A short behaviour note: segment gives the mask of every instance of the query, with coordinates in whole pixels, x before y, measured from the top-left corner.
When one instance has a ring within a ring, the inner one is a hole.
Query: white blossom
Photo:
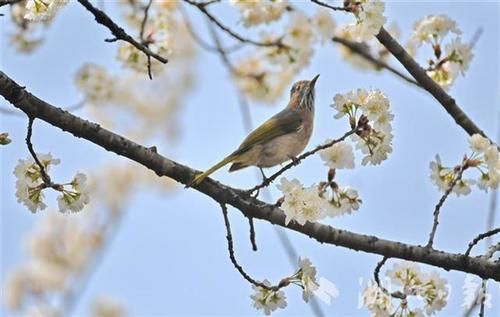
[[[476,133],[471,136],[468,141],[472,151],[479,153],[483,153],[490,145],[491,144],[489,140],[481,135]]]
[[[307,303],[314,293],[319,287],[316,277],[316,269],[308,258],[299,258],[299,269],[296,274],[298,278],[303,289],[303,300]]]
[[[333,145],[325,149],[320,151],[320,156],[326,166],[333,169],[354,169],[354,156],[352,146],[344,142],[340,142]],[[331,140],[326,140],[324,144],[331,142]]]
[[[27,317],[58,317],[62,316],[61,312],[55,308],[46,304],[42,304],[38,305],[32,306],[31,307],[27,309],[27,311],[25,315]]]
[[[438,43],[450,32],[460,36],[461,32],[457,26],[455,21],[444,15],[430,15],[423,18],[415,23],[413,28],[413,32],[411,36],[412,41],[413,41],[419,46],[426,42],[432,44]]]
[[[123,42],[119,44],[117,52],[116,58],[123,63],[123,66],[131,69],[138,72],[146,74],[148,71],[148,57],[141,51],[140,51],[132,45],[127,42]],[[154,58],[151,58],[151,74],[158,75],[164,68],[164,64]],[[157,54],[163,57],[168,57],[171,53],[170,49],[165,45],[159,44],[161,45],[155,45],[156,48],[151,50]]]
[[[288,0],[230,0],[229,3],[239,9],[241,15],[241,19],[245,27],[250,27],[255,26],[261,24],[268,24],[279,19],[280,19],[288,4]]]
[[[420,270],[419,266],[412,262],[404,261],[399,261],[393,265],[392,269],[386,271],[386,276],[395,284],[403,287],[405,294],[415,295],[422,284],[424,277],[423,273]]]
[[[90,202],[88,186],[86,182],[87,178],[85,174],[81,173],[77,173],[70,184],[71,186],[71,190],[62,189],[62,194],[57,198],[60,212],[64,213],[68,211],[77,212],[83,209],[85,205]]]
[[[26,5],[27,12],[24,16],[25,19],[30,20],[35,22],[40,21],[45,21],[51,19],[56,14],[59,9],[67,4],[70,0],[27,0]]]
[[[271,313],[279,308],[285,308],[287,304],[286,301],[286,297],[283,291],[274,291],[268,290],[264,288],[253,285],[252,286],[255,293],[249,297],[253,300],[253,306],[258,310],[263,310],[265,315],[270,315]],[[262,282],[267,286],[271,286],[271,284],[267,279]]]
[[[42,178],[40,167],[35,162],[33,158],[30,158],[25,160],[20,159],[13,172],[17,179],[16,182],[16,193],[17,201],[24,204],[30,211],[34,213],[38,210],[42,210],[46,208],[46,205],[43,200],[44,198],[43,190],[46,188]],[[44,154],[36,153],[38,158],[45,171],[48,172],[52,165],[57,165],[61,161],[58,159],[54,159],[50,153]]]
[[[328,10],[324,8],[318,8],[317,12],[313,18],[313,24],[317,33],[318,33],[320,37],[322,42],[329,41],[332,39],[335,33],[335,22],[333,18]]]
[[[470,186],[475,184],[476,182],[473,180],[469,179],[465,179],[461,178],[463,179],[458,180],[452,191],[454,193],[458,196],[462,195],[465,196],[471,193],[471,188]]]
[[[358,69],[363,70],[375,70],[374,64],[369,61],[365,58],[353,51],[348,47],[344,45],[336,45],[338,51],[341,57],[348,63],[352,66]],[[335,32],[335,36],[356,43],[360,49],[362,49],[368,52],[371,50],[367,42],[357,42],[354,35],[352,34],[352,30],[347,26],[342,26],[344,27],[337,28]]]
[[[112,298],[103,296],[98,296],[100,297],[95,298],[92,304],[91,309],[93,317],[122,317],[126,316],[126,312],[123,306],[118,302]]]
[[[387,294],[381,289],[372,281],[368,284],[362,292],[360,298],[360,304],[367,307],[370,312],[370,316],[375,317],[389,317],[393,309],[391,302],[391,297]]]
[[[288,181],[286,178],[281,178],[281,185],[276,186],[281,190],[284,195],[284,200],[280,208],[284,211],[286,218],[286,224],[293,220],[303,226],[307,221],[314,222],[324,217],[324,200],[320,197],[316,186],[313,186],[306,188],[297,185],[297,180]]]
[[[434,271],[433,271],[424,277],[422,284],[418,291],[419,295],[424,298],[425,302],[425,310],[427,315],[431,315],[442,309],[447,303],[449,291],[446,279],[442,278]]]
[[[75,83],[85,96],[86,100],[90,102],[109,101],[113,96],[115,83],[113,78],[108,74],[104,68],[98,65],[86,63],[80,68],[76,74],[75,79]]]
[[[342,189],[341,189],[338,194],[340,205],[340,210],[344,213],[351,213],[355,210],[359,210],[359,205],[361,201],[359,198],[359,194],[358,194],[357,190],[356,190],[352,188],[346,187]]]
[[[480,305],[483,299],[486,307],[491,307],[491,293],[486,293],[486,289],[482,287],[481,283],[475,281],[474,276],[470,274],[466,274],[463,287],[462,285],[464,300],[461,306],[469,309],[476,305]]]
[[[449,67],[449,71],[451,72],[451,76],[457,77],[458,73],[464,75],[468,69],[471,61],[473,57],[472,49],[470,45],[465,43],[462,43],[460,37],[451,40],[451,42],[445,46],[445,53],[448,59]]]
[[[349,31],[358,41],[365,41],[370,40],[373,36],[378,34],[386,19],[384,15],[385,5],[381,0],[365,0],[359,1],[361,7],[357,7],[357,4],[350,4],[356,8],[353,12],[356,18],[356,23],[348,25]],[[354,2],[359,3],[357,1],[352,0],[348,2]]]
[[[356,121],[356,116],[360,113],[366,117],[371,122],[373,122],[373,127],[366,133],[360,135],[355,134],[350,137],[356,144],[356,149],[359,149],[365,155],[362,160],[362,165],[366,165],[369,163],[373,165],[377,165],[388,158],[388,156],[392,151],[392,139],[393,139],[391,122],[394,116],[389,112],[389,100],[380,90],[376,89],[369,90],[361,89],[356,89],[343,94],[339,94],[335,95],[332,106],[337,112],[334,117],[338,119],[348,115],[350,121]]]

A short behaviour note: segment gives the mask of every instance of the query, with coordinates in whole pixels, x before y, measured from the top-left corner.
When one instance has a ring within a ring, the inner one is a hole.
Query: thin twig
[[[256,245],[255,231],[253,217],[248,217],[249,225],[249,229],[250,235],[249,235],[252,248],[253,251],[258,251],[257,244]]]
[[[242,276],[245,279],[252,284],[258,287],[271,291],[276,291],[285,285],[268,286],[261,282],[257,281],[248,275],[244,270],[241,265],[239,265],[235,257],[231,229],[228,215],[227,206],[222,203],[220,205],[224,219],[226,230],[226,237],[228,245],[228,250],[230,259],[233,265]]]
[[[188,31],[195,43],[205,50],[209,52],[215,53],[219,53],[219,49],[210,45],[200,36],[194,30],[187,13],[184,7],[180,5],[179,9],[183,18],[186,27]],[[223,48],[224,52],[231,53],[240,49],[244,47],[245,43],[238,43],[230,47]]]
[[[336,11],[340,11],[349,12],[351,11],[347,8],[343,7],[339,7],[333,6],[323,2],[316,0],[309,0],[312,2],[319,5],[330,9]]]
[[[468,245],[468,247],[465,253],[463,255],[467,257],[471,255],[470,254],[474,246],[478,243],[483,239],[490,237],[498,233],[500,233],[500,227],[493,229],[483,233],[477,235]]]
[[[383,286],[381,284],[379,276],[381,268],[385,264],[388,259],[388,257],[384,256],[377,264],[374,270],[373,276],[374,274],[374,280],[379,288],[383,290],[385,293],[389,294],[388,290]]]
[[[6,5],[12,5],[17,3],[21,1],[22,0],[0,0],[0,7],[2,7]]]
[[[223,24],[213,15],[206,9],[206,5],[190,0],[183,0],[187,3],[197,8],[211,21],[219,27],[219,28],[232,37],[241,42],[251,44],[256,46],[265,47],[272,47],[277,46],[283,48],[288,47],[279,41],[280,40],[273,42],[260,42],[250,39],[244,37],[233,31],[228,27]]]
[[[351,52],[356,54],[362,57],[373,64],[379,68],[385,69],[407,82],[416,86],[422,88],[415,80],[383,61],[374,57],[370,52],[363,47],[362,43],[359,43],[347,40],[341,37],[335,36],[332,39],[333,42],[343,45],[348,48]]]
[[[119,40],[126,41],[145,54],[147,58],[148,74],[151,80],[152,79],[151,72],[151,58],[153,58],[164,64],[166,64],[169,60],[153,52],[144,44],[138,42],[132,37],[125,32],[124,29],[119,26],[104,12],[95,7],[87,0],[78,0],[80,4],[86,8],[90,12],[94,15],[95,19],[98,23],[103,25],[107,27],[115,37],[114,39],[105,40],[108,42],[113,42]]]
[[[153,0],[149,0],[149,1],[145,7],[144,8],[144,13],[143,18],[141,24],[140,30],[140,34],[139,36],[143,44],[145,42],[144,35],[145,28],[147,23],[149,12],[149,10],[152,4]]]
[[[29,151],[40,170],[41,177],[46,187],[52,187],[52,183],[50,177],[46,172],[45,168],[37,156],[37,155],[34,150],[33,147],[31,140],[32,134],[32,128],[34,120],[34,117],[28,115],[28,121],[27,134],[25,139],[28,150]]]
[[[433,215],[434,219],[432,229],[429,235],[429,239],[426,248],[432,248],[436,232],[439,222],[439,216],[440,210],[446,200],[458,182],[462,177],[463,173],[467,166],[465,162],[461,164],[457,173],[447,189],[438,202],[435,207]]]
[[[381,269],[384,265],[388,259],[388,257],[384,256],[377,264],[374,270],[373,276],[376,283],[379,288],[386,294],[394,298],[397,298],[402,300],[406,299],[406,295],[403,293],[398,291],[394,292],[390,292],[381,284],[379,275]]]
[[[483,279],[481,284],[481,288],[480,291],[482,294],[481,302],[480,304],[479,317],[484,317],[485,304],[487,285],[487,280],[485,279]]]
[[[257,191],[269,185],[278,177],[286,171],[294,166],[298,165],[301,161],[314,154],[322,150],[330,147],[345,140],[348,136],[355,134],[357,130],[357,127],[347,132],[342,136],[340,138],[336,139],[324,144],[316,146],[313,150],[308,151],[299,156],[272,175],[264,180],[262,183],[254,187],[247,191],[247,193],[252,194]]]

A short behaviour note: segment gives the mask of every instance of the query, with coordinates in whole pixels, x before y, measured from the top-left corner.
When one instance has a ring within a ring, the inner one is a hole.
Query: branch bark
[[[285,224],[285,216],[282,210],[275,206],[251,197],[243,191],[225,185],[208,178],[194,189],[212,198],[220,204],[228,204],[238,209],[247,217],[257,218],[302,234],[314,239],[320,242],[345,247],[350,249],[423,263],[449,270],[455,270],[474,274],[482,278],[500,281],[500,263],[493,263],[479,257],[467,257],[462,254],[456,254],[435,250],[419,246],[392,241],[339,229],[318,223],[307,223],[303,226],[296,223]],[[72,134],[76,137],[85,139],[109,151],[134,161],[154,171],[157,175],[171,178],[182,184],[189,184],[197,171],[163,156],[151,149],[136,143],[108,130],[103,128],[98,124],[79,118],[64,110],[53,106],[31,94],[0,70],[0,94],[15,107],[21,109],[29,116],[41,119],[52,125]]]
[[[433,96],[456,122],[460,126],[470,135],[476,134],[477,133],[487,137],[485,133],[467,116],[457,104],[455,100],[448,94],[433,80],[428,76],[426,72],[405,50],[382,26],[380,31],[376,37],[380,43],[386,47],[389,52],[396,58],[415,79],[418,83],[421,86]]]
[[[124,29],[119,26],[104,12],[95,7],[87,0],[78,0],[80,4],[92,14],[94,15],[96,21],[100,24],[108,28],[116,39],[108,40],[110,42],[117,40],[121,40],[125,41],[129,43],[142,52],[146,55],[148,62],[148,74],[151,80],[152,79],[151,70],[151,57],[155,59],[164,64],[169,60],[151,51],[148,46],[135,40],[135,39],[124,31]],[[143,23],[145,24],[146,15]]]

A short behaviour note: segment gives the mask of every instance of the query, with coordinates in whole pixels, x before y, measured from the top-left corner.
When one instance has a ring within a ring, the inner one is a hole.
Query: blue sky
[[[79,303],[75,314],[85,316],[89,300],[96,294],[108,294],[124,303],[130,315],[154,316],[167,315],[256,315],[249,298],[251,288],[234,269],[228,259],[223,222],[218,205],[208,197],[179,187],[174,193],[159,194],[155,191],[141,191],[132,197],[120,230]],[[428,164],[437,152],[448,165],[456,164],[468,150],[466,134],[430,95],[407,84],[387,73],[374,73],[355,70],[341,59],[332,45],[317,48],[311,63],[295,80],[310,78],[317,73],[321,73],[316,92],[316,124],[310,147],[328,138],[339,136],[348,128],[346,122],[334,120],[330,104],[334,94],[357,88],[379,88],[389,97],[394,115],[394,153],[379,167],[362,167],[338,173],[339,182],[358,188],[363,201],[360,211],[353,215],[324,221],[335,227],[414,244],[425,244],[431,225],[433,208],[440,195],[430,181]],[[45,44],[31,56],[20,55],[11,49],[3,35],[1,54],[1,69],[37,96],[57,106],[71,105],[82,99],[73,84],[73,74],[85,62],[93,61],[118,72],[119,65],[115,58],[116,44],[103,42],[110,32],[95,23],[89,13],[73,3],[62,10],[47,34]],[[386,15],[390,21],[397,21],[406,39],[415,20],[429,14],[446,14],[457,21],[465,39],[470,39],[479,26],[484,30],[474,52],[475,56],[465,78],[459,78],[450,92],[467,114],[490,136],[495,136],[499,117],[499,4],[494,2],[411,2],[387,2]],[[245,135],[236,94],[224,68],[217,57],[200,50],[197,60],[196,86],[186,98],[180,117],[180,138],[176,144],[155,140],[161,153],[200,170],[206,168],[234,149]],[[317,267],[319,274],[335,283],[341,293],[330,305],[320,304],[326,315],[366,316],[368,311],[358,309],[359,279],[369,279],[380,257],[329,245],[321,245],[302,235],[290,231],[289,236],[299,255],[309,257]],[[0,114],[1,130],[10,132],[13,143],[1,150],[1,187],[2,285],[6,273],[25,259],[21,239],[42,215],[32,215],[16,202],[13,169],[18,159],[28,155],[24,142],[26,120]],[[248,240],[247,220],[238,211],[230,210],[237,257],[250,274],[259,279],[267,278],[273,281],[293,272],[271,224],[256,220],[258,252],[251,252]],[[463,252],[468,242],[478,233],[484,231],[490,196],[475,188],[470,196],[457,198],[453,195],[444,206],[435,244],[436,248],[453,252]],[[126,160],[41,122],[36,122],[34,141],[39,152],[51,152],[64,162],[54,170],[55,177],[66,177],[76,170],[90,171],[109,162]],[[450,302],[439,316],[455,316],[461,313],[463,274],[438,270],[450,283],[452,290]],[[321,180],[326,172],[317,156],[285,174],[308,184]],[[246,188],[255,184],[255,171],[250,169],[230,174],[224,169],[213,175],[217,179],[232,186]],[[288,308],[274,314],[287,316],[310,315],[310,308],[302,301],[299,288],[288,288]],[[284,94],[274,105],[250,104],[253,121],[258,124],[283,107],[288,99]],[[201,31],[205,25],[196,12],[190,11]],[[486,315],[498,315],[500,308],[498,301]],[[4,34],[8,19],[4,17],[0,19],[1,34]],[[498,284],[490,283],[494,298],[499,296]],[[275,187],[271,186],[272,202],[280,196]],[[113,5],[105,3],[113,16],[119,16]],[[217,11],[224,20],[230,10]],[[77,115],[89,117],[83,108]],[[232,14],[227,21],[234,22],[236,17]],[[1,107],[11,107],[5,102],[1,102]],[[422,265],[426,272],[432,268]],[[396,261],[389,261],[388,268]],[[3,308],[2,315],[9,315]]]

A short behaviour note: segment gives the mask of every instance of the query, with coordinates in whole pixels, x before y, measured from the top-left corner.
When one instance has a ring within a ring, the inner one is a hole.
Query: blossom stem
[[[40,170],[41,177],[44,183],[47,187],[52,187],[52,183],[49,175],[47,174],[43,165],[40,161],[35,152],[31,141],[32,133],[32,129],[35,117],[28,115],[28,123],[26,139],[25,139],[28,150],[29,151]]]

